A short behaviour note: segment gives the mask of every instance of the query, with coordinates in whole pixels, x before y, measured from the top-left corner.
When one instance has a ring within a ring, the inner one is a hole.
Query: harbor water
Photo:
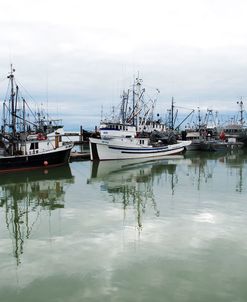
[[[224,154],[218,153],[188,152],[184,155],[152,160],[111,161],[94,163],[89,161],[73,162],[64,167],[51,169],[47,168],[30,172],[0,175],[0,302],[45,302],[113,301],[124,302],[137,301],[198,302],[202,301],[243,302],[247,301],[247,197],[247,151],[240,152]]]

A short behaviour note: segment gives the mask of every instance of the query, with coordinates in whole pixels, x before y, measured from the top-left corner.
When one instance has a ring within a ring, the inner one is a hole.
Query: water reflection
[[[212,190],[217,183],[224,188],[230,179],[231,184],[227,188],[228,192],[235,191],[242,193],[245,187],[246,168],[247,156],[246,152],[239,152],[230,154],[210,153],[202,153],[188,152],[185,157],[181,156],[151,160],[132,160],[96,162],[92,163],[91,170],[91,177],[88,183],[91,184],[96,182],[100,183],[100,190],[108,192],[114,203],[121,203],[125,214],[126,209],[134,208],[136,212],[136,222],[139,229],[143,228],[143,217],[146,213],[147,208],[152,208],[153,213],[158,217],[160,214],[160,205],[157,201],[162,197],[174,196],[178,190],[180,196],[193,194],[198,191],[215,193]]]
[[[24,240],[29,238],[33,228],[42,210],[47,210],[51,211],[60,208],[64,208],[64,199],[66,188],[68,185],[74,182],[69,165],[61,167],[47,170],[38,170],[25,173],[21,173],[5,175],[0,179],[0,205],[4,210],[6,224],[11,237],[14,241],[13,248],[17,263],[17,265],[21,263],[20,256],[23,252],[24,244]]]
[[[230,172],[233,173],[235,172],[236,176],[237,176],[236,189],[237,192],[242,192],[244,189],[244,185],[246,182],[244,183],[244,180],[246,180],[246,175],[244,174],[246,171],[247,157],[247,153],[245,149],[245,152],[242,153],[241,156],[234,154],[229,155],[226,159],[226,163],[230,169]]]
[[[112,201],[115,203],[121,203],[124,211],[131,207],[135,207],[136,213],[137,226],[140,230],[143,226],[142,217],[146,213],[146,208],[151,206],[153,210],[154,215],[158,217],[160,213],[154,195],[154,181],[159,182],[160,177],[166,175],[170,183],[171,194],[174,194],[175,186],[178,182],[178,178],[176,172],[176,167],[179,161],[184,160],[184,156],[172,156],[164,158],[152,160],[148,159],[115,161],[107,161],[93,162],[91,168],[91,177],[88,183],[101,182],[101,191],[107,191],[112,197]]]
[[[195,183],[198,190],[200,190],[202,183],[207,183],[212,178],[212,182],[216,176],[214,174],[215,169],[220,165],[226,168],[226,173],[229,173],[232,177],[232,179],[235,183],[235,191],[241,193],[244,188],[244,172],[246,172],[247,154],[247,150],[243,150],[235,151],[231,153],[209,152],[186,152],[186,158],[191,160],[191,164],[188,168],[188,172],[194,180],[194,184]]]

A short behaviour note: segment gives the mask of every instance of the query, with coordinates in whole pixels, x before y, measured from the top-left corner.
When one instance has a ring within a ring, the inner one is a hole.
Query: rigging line
[[[7,98],[8,93],[9,95],[10,83],[9,81],[8,84],[7,90],[5,95],[5,99],[4,100],[8,99]]]
[[[19,86],[21,86],[26,92],[33,101],[34,101],[35,105],[37,104],[37,103],[25,88],[20,82],[15,79],[15,85],[19,84]],[[22,97],[22,98],[25,102],[25,103],[33,116],[35,119],[36,120],[37,120],[36,117],[31,108],[28,104],[23,96],[23,95],[20,90],[19,93]]]
[[[37,120],[37,118],[35,114],[32,110],[29,105],[23,97],[23,99],[26,105],[35,119],[36,122]]]
[[[144,98],[149,100],[143,100],[147,103],[153,102],[152,103],[157,101],[157,95],[152,97],[148,94],[145,95],[148,97]]]
[[[0,78],[0,83],[4,82],[5,80],[6,82],[6,78],[2,78],[1,80]]]
[[[179,106],[173,106],[180,109],[184,109],[191,110],[195,111],[196,110],[186,107],[188,108]]]
[[[157,87],[150,86],[145,84],[145,87],[150,88],[155,90],[160,91]]]
[[[18,85],[19,83],[19,86],[21,86],[32,100],[36,103],[38,103],[31,95],[27,90],[19,81],[15,79],[15,81]]]
[[[16,114],[13,114],[14,117],[15,115],[15,117],[20,119],[23,120],[24,120],[28,123],[33,125],[34,126],[38,126],[36,124],[28,120],[27,120],[20,116]]]

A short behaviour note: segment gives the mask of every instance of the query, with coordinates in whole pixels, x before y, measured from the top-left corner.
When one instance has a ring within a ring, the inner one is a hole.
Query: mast
[[[25,113],[26,115],[25,108],[25,100],[26,99],[22,98],[23,102],[23,109],[22,107],[23,113],[23,118],[22,116],[23,120],[23,131],[25,134],[26,130],[26,120]]]
[[[124,123],[124,119],[125,119],[124,115],[125,101],[125,91],[123,91],[122,98],[122,100],[120,110],[120,123]]]
[[[136,85],[137,87],[137,101],[136,106],[137,104],[136,108],[137,112],[136,117],[136,128],[138,132],[139,130],[139,111],[140,105],[141,89],[141,80],[139,78],[139,74],[138,76]]]
[[[124,116],[124,125],[127,121],[127,113],[128,107],[129,97],[129,93],[130,91],[129,88],[125,96],[126,97],[125,101]]]
[[[134,126],[135,124],[135,113],[134,115],[135,111],[135,81],[133,84],[133,96],[132,103],[133,107],[132,112],[133,118],[132,122]]]
[[[171,112],[171,128],[173,131],[174,127],[174,98],[172,97]]]
[[[6,127],[6,122],[7,124],[6,119],[6,99],[3,104],[3,125],[1,129],[3,135],[4,133],[5,135]]]
[[[11,93],[9,102],[10,116],[10,124],[9,126],[12,130],[11,136],[11,140],[10,151],[11,155],[14,155],[16,150],[16,109],[15,102],[16,104],[15,95],[16,95],[14,89],[14,76],[15,68],[14,70],[12,65],[11,63],[10,73],[7,77],[9,80],[10,78],[10,93]]]
[[[7,78],[11,79],[10,80],[11,90],[10,100],[11,116],[11,123],[12,133],[14,137],[16,134],[16,122],[15,105],[15,100],[14,83],[14,75],[15,69],[13,69],[12,63],[11,66],[10,74]]]
[[[129,91],[127,92],[123,91],[122,97],[122,101],[120,111],[120,120],[122,120],[122,123],[125,124],[126,122],[127,109],[128,101],[128,97]]]
[[[201,125],[201,120],[200,109],[198,106],[198,127],[200,131]]]
[[[241,101],[237,101],[237,105],[238,103],[240,107],[240,123],[242,127],[244,123],[243,112],[244,112],[243,108],[243,104],[242,97],[241,98],[240,97]]]

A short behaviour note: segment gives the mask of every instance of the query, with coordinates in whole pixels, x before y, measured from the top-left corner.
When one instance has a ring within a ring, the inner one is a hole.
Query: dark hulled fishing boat
[[[11,66],[11,70],[8,78],[10,82],[10,94],[9,99],[4,101],[3,106],[3,123],[0,134],[0,173],[21,170],[35,169],[37,168],[63,165],[68,162],[71,150],[74,144],[70,143],[62,143],[62,137],[57,130],[48,134],[44,132],[38,132],[34,122],[32,122],[26,118],[26,109],[29,108],[24,98],[20,98],[18,85],[16,83],[14,77],[15,70]]]

